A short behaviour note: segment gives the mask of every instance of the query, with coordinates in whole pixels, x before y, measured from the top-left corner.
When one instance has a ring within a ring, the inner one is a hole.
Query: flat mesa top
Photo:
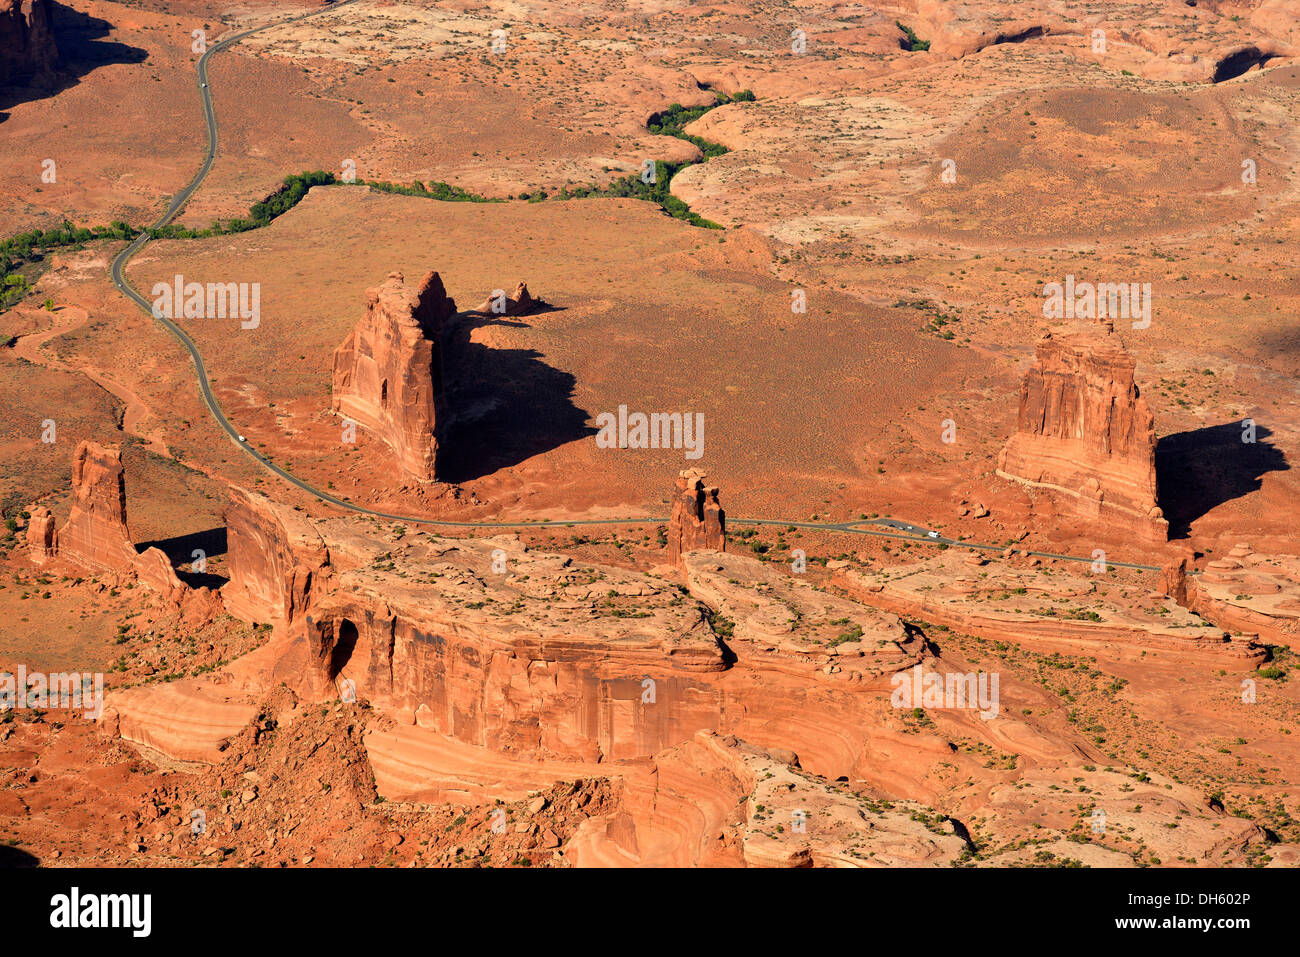
[[[648,645],[716,652],[716,643],[703,620],[699,604],[671,582],[610,566],[577,562],[570,557],[533,550],[511,535],[469,539],[441,538],[426,532],[370,533],[352,519],[332,519],[317,526],[339,571],[339,593],[359,593],[377,599],[404,618],[442,628],[459,624],[490,627],[502,640],[538,638],[581,643]]]

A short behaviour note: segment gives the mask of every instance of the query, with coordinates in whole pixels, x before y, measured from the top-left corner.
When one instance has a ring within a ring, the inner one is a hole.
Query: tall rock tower
[[[725,513],[719,504],[719,487],[706,487],[704,473],[694,469],[681,471],[676,483],[676,491],[668,534],[669,561],[680,564],[683,553],[696,550],[708,550],[725,551]]]
[[[1156,439],[1153,415],[1134,382],[1135,362],[1107,323],[1089,323],[1051,331],[1037,345],[1037,356],[1022,385],[1017,428],[1000,454],[997,472],[1002,477],[1042,490],[1060,511],[1126,531],[1147,542],[1165,542],[1169,527],[1157,502],[1155,459]]]
[[[436,480],[440,420],[445,420],[441,337],[445,323],[457,312],[454,301],[447,296],[438,273],[430,271],[416,288],[406,284],[401,273],[393,272],[381,286],[367,291],[367,314],[334,353],[332,409],[376,435],[392,448],[404,473],[423,482]]]

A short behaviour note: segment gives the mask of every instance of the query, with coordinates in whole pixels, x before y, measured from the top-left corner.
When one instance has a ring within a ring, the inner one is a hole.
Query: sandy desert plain
[[[1291,0],[758,0],[272,1],[246,0],[0,0],[0,706],[0,857],[7,866],[861,867],[1293,867],[1300,863],[1300,477],[1300,8]]]

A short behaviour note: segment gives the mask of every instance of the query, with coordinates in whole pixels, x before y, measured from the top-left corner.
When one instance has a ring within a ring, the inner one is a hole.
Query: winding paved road
[[[667,518],[588,519],[567,521],[450,521],[384,512],[347,502],[316,488],[283,469],[247,443],[225,415],[213,393],[203,358],[190,336],[171,319],[154,315],[152,303],[131,286],[124,276],[125,266],[152,240],[148,232],[142,233],[113,260],[110,271],[115,286],[149,315],[159,321],[188,352],[195,368],[202,398],[212,416],[233,442],[265,469],[320,500],[344,510],[393,521],[441,527],[518,529],[599,525],[638,525],[667,523]],[[296,22],[347,6],[357,0],[343,0],[320,9],[231,35],[208,48],[198,61],[197,77],[207,131],[208,146],[203,164],[191,182],[174,196],[167,210],[152,228],[161,228],[171,223],[201,185],[213,166],[219,145],[218,126],[208,81],[208,62],[212,56],[255,34],[289,23]],[[824,523],[770,519],[728,518],[730,524],[775,526],[886,537],[1000,553],[1004,546],[949,539],[925,527],[892,519],[868,519],[838,523]],[[1030,555],[1059,560],[1091,563],[1093,558],[1032,551]],[[1151,571],[1159,570],[1156,566],[1108,561],[1110,566]]]

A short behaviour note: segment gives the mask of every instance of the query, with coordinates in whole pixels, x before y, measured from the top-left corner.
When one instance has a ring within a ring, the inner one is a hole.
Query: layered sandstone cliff
[[[436,479],[440,421],[445,417],[441,336],[445,324],[456,312],[455,302],[447,296],[438,273],[430,271],[417,286],[407,285],[402,274],[394,271],[382,285],[367,291],[367,314],[334,353],[333,410],[370,431],[392,448],[403,472],[423,482]]]
[[[999,456],[998,475],[1043,490],[1060,511],[1136,535],[1143,542],[1167,541],[1169,527],[1157,502],[1154,418],[1134,379],[1135,362],[1108,324],[1081,324],[1049,333],[1038,343],[1036,360],[1023,381],[1016,430]]]
[[[891,569],[872,570],[848,568],[839,571],[833,580],[847,593],[891,613],[940,625],[959,633],[972,634],[1034,647],[1042,642],[1088,649],[1129,645],[1147,651],[1166,649],[1182,655],[1214,656],[1243,666],[1265,659],[1265,649],[1249,638],[1229,636],[1219,621],[1212,625],[1181,608],[1168,608],[1153,617],[1145,589],[1089,571],[1087,565],[1064,562],[1047,567],[1003,561],[992,572],[984,571],[955,549],[934,553],[913,564],[905,575],[893,574]]]
[[[832,783],[803,771],[793,751],[761,748],[731,736],[703,730],[684,743],[654,756],[650,774],[626,774],[613,813],[584,821],[566,851],[576,866],[914,867],[954,865],[970,846],[951,822],[922,805],[906,801],[874,801],[840,783]]]
[[[782,581],[757,559],[702,550],[690,557],[704,563],[690,575],[695,599],[667,580],[532,550],[515,538],[445,539],[407,529],[380,530],[352,517],[312,523],[257,496],[239,494],[229,507],[227,607],[243,617],[281,623],[273,641],[228,667],[226,686],[255,695],[282,681],[309,700],[362,698],[406,728],[448,737],[463,745],[530,758],[602,762],[644,758],[708,728],[734,732],[765,745],[782,744],[774,729],[816,710],[821,726],[844,729],[800,745],[813,765],[843,774],[856,760],[867,692],[881,689],[891,674],[919,662],[927,646],[907,633],[898,619],[821,593],[806,583]],[[428,789],[430,777],[411,770],[423,761],[420,735],[391,732],[371,737],[376,773],[401,794]],[[137,739],[156,718],[131,717],[144,706],[128,705],[121,710]],[[777,611],[747,610],[756,601],[765,609],[778,600],[797,610],[797,620],[776,621]],[[701,600],[718,602],[724,612],[713,620]],[[720,573],[707,560],[727,561]]]
[[[1169,565],[1162,570],[1162,591],[1180,605],[1221,628],[1243,635],[1256,635],[1266,643],[1295,648],[1300,645],[1300,557],[1289,555],[1267,555],[1256,553],[1247,543],[1235,546],[1225,557],[1210,561],[1200,575],[1190,575],[1186,558]]]
[[[696,550],[725,551],[725,513],[719,504],[719,487],[704,485],[705,473],[690,468],[682,472],[676,482],[676,490],[668,533],[669,562],[680,564],[685,553]]]
[[[257,494],[237,489],[233,491],[225,515],[227,526],[227,551],[230,582],[221,590],[225,606],[232,615],[256,622],[292,622],[306,607],[313,592],[330,574],[329,553],[319,535],[308,521],[289,508]]]
[[[48,0],[0,0],[0,87],[46,81],[53,72],[58,57],[50,21],[50,5]]]

